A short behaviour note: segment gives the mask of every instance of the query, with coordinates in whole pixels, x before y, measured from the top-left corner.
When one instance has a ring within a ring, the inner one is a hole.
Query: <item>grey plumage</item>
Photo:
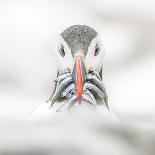
[[[88,50],[88,48],[93,39],[97,36],[97,32],[92,28],[88,26],[84,25],[74,25],[70,27],[65,30],[61,33],[62,38],[64,39],[70,48],[71,50],[72,55],[74,56],[77,51],[81,50],[85,53],[83,54],[86,55]]]

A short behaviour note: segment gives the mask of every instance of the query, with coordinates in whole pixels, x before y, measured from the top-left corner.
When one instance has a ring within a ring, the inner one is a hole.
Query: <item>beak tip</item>
[[[79,102],[80,103],[81,103],[82,95],[83,94],[77,94],[77,98]]]

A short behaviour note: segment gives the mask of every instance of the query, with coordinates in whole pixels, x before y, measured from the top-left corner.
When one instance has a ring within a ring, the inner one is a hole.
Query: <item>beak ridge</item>
[[[76,56],[75,61],[75,62],[72,74],[73,81],[74,81],[76,86],[77,92],[77,97],[80,104],[81,102],[82,94],[83,90],[83,86],[85,81],[86,73],[86,69],[83,61],[81,56]]]

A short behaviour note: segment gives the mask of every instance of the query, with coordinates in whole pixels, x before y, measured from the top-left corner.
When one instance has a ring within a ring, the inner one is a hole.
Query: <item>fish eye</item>
[[[64,57],[65,55],[64,46],[62,44],[59,50],[58,50],[61,56]]]
[[[99,54],[100,50],[99,46],[97,44],[95,48],[94,56],[97,56]]]

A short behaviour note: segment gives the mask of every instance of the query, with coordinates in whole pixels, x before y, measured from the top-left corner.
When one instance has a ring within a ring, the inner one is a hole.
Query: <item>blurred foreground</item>
[[[85,111],[85,113],[81,112],[77,112],[71,113],[66,114],[60,113],[47,120],[38,121],[22,120],[15,121],[5,120],[1,120],[0,125],[1,130],[0,135],[0,154],[7,155],[61,155],[59,154],[68,155],[104,155],[113,155],[111,154],[120,155],[154,155],[155,147],[155,141],[154,128],[150,129],[150,128],[137,127],[133,124],[128,122],[119,122],[110,120],[105,117],[98,116],[97,114]]]

